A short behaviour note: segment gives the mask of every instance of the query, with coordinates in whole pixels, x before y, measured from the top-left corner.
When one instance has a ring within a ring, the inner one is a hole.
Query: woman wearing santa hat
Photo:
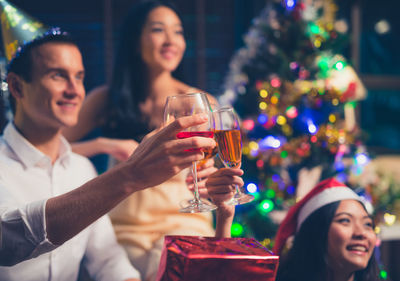
[[[376,236],[373,222],[366,209],[361,198],[349,188],[334,179],[327,179],[318,184],[301,200],[291,208],[278,230],[273,251],[281,257],[276,280],[281,281],[364,281],[379,280],[378,275],[377,265],[373,254],[376,242]],[[230,226],[233,220],[234,208],[223,203],[224,199],[231,197],[232,187],[222,184],[224,180],[223,169],[209,178],[207,185],[210,196],[218,206],[217,217],[217,236],[222,237],[230,237]],[[294,237],[293,243],[289,250],[284,249],[290,237]]]

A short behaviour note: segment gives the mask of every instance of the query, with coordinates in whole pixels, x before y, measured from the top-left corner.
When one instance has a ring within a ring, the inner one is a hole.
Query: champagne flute
[[[214,123],[210,105],[205,93],[193,93],[191,94],[183,94],[175,96],[169,96],[167,99],[164,110],[164,123],[167,124],[178,118],[186,116],[190,116],[195,114],[204,113],[208,114],[208,122],[197,126],[192,126],[177,134],[177,138],[186,138],[195,136],[199,136],[213,138]],[[197,163],[195,160],[192,165],[192,169],[194,188],[194,199],[185,200],[184,202],[181,202],[181,207],[180,212],[187,213],[194,213],[211,211],[217,208],[214,204],[200,199],[198,188],[197,169]],[[212,157],[212,149],[204,149],[205,158]]]
[[[225,166],[231,168],[237,168],[241,166],[242,148],[240,126],[238,117],[232,107],[223,107],[214,111],[213,113],[215,125],[214,137],[217,143],[219,153],[218,154]],[[236,191],[234,195],[227,203],[231,205],[238,205],[250,202],[255,199],[253,195],[243,193],[237,185],[235,185]]]

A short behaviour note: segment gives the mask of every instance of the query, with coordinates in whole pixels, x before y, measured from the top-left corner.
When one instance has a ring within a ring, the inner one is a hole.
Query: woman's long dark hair
[[[279,281],[330,281],[325,278],[331,275],[327,259],[327,241],[329,229],[334,216],[341,201],[339,201],[327,205],[319,209],[312,214],[305,220],[296,236],[292,247],[287,254],[281,257],[276,280]],[[375,281],[379,280],[378,275],[377,264],[373,253],[366,269],[355,272],[355,281]]]
[[[148,81],[146,65],[142,60],[140,46],[140,40],[143,28],[150,12],[157,7],[164,6],[172,9],[181,19],[177,10],[173,4],[167,1],[151,0],[142,1],[132,7],[121,27],[119,46],[116,53],[111,83],[108,94],[108,99],[107,108],[103,130],[105,136],[116,138],[131,138],[139,140],[153,128],[149,128],[148,121],[142,115],[139,108],[139,104],[145,101],[148,95]]]

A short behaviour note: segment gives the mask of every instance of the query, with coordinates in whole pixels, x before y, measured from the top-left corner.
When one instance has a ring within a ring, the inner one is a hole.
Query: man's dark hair
[[[26,81],[31,82],[32,77],[32,73],[33,59],[32,58],[33,50],[46,43],[53,42],[58,42],[72,44],[78,47],[77,44],[67,32],[63,31],[59,28],[51,28],[46,32],[42,35],[37,37],[31,41],[28,42],[18,48],[16,54],[10,62],[7,67],[7,74],[12,72],[16,74]],[[13,113],[15,113],[16,102],[12,94],[10,94],[9,97],[10,106]]]

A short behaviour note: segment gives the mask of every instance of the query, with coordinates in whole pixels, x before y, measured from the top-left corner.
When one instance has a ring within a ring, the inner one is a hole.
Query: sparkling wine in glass
[[[215,125],[214,137],[217,143],[219,154],[219,156],[226,167],[231,168],[239,168],[241,164],[242,150],[241,135],[239,121],[238,117],[232,107],[223,107],[216,110],[213,113]],[[250,202],[255,199],[253,195],[243,193],[238,186],[235,185],[236,191],[234,195],[227,203],[233,205],[238,205]]]
[[[208,122],[197,126],[192,126],[177,134],[177,138],[185,138],[197,136],[213,138],[214,132],[214,127],[213,116],[211,112],[211,108],[208,100],[206,94],[202,93],[195,93],[191,94],[183,94],[175,96],[169,96],[167,99],[164,110],[164,124],[172,123],[175,119],[186,116],[191,116],[195,114],[205,113],[208,114]],[[195,161],[192,165],[192,170],[194,185],[194,199],[191,199],[181,202],[181,207],[180,212],[189,213],[205,212],[213,210],[217,208],[215,205],[207,201],[201,200],[198,189],[197,168],[197,162]],[[207,157],[212,154],[212,149],[203,151]]]

